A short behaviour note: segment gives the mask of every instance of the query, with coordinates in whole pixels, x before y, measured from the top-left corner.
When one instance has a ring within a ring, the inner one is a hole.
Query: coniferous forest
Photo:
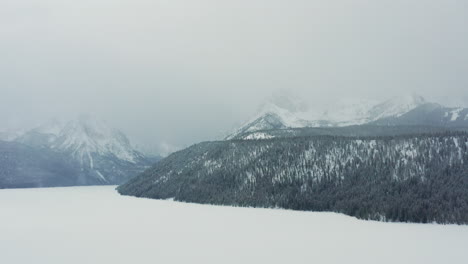
[[[364,137],[316,136],[268,139],[264,140],[237,140],[200,143],[173,154],[118,188],[120,194],[160,199],[174,198],[179,201],[238,206],[247,206],[301,210],[338,212],[364,219],[425,223],[429,222],[467,224],[468,220],[468,134],[463,132],[447,132],[434,134]]]

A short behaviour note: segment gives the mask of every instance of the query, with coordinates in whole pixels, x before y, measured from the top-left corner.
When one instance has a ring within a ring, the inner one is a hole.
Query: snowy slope
[[[92,155],[96,154],[103,156],[114,156],[120,160],[129,162],[130,163],[136,163],[137,160],[141,155],[132,148],[129,141],[125,135],[119,131],[110,127],[104,122],[88,116],[81,116],[76,120],[70,121],[57,136],[56,141],[52,144],[52,148],[60,151],[69,152],[78,160],[83,164],[87,163],[91,169],[93,166],[93,162]]]
[[[459,127],[460,128],[464,128],[468,127],[468,108],[453,108],[445,107],[441,105],[433,103],[426,103],[398,116],[388,117],[379,119],[373,122],[373,124],[390,126],[413,125],[418,125],[435,126],[449,128]]]
[[[468,110],[467,108],[463,108],[457,107],[458,108],[453,108],[445,109],[444,118],[452,122],[459,122],[468,121]]]
[[[125,135],[121,132],[109,126],[105,122],[89,116],[80,116],[80,117],[67,123],[57,136],[56,140],[51,145],[51,149],[71,156],[74,160],[78,161],[83,171],[87,171],[89,175],[109,184],[123,182],[143,171],[151,163],[142,154],[134,149]]]
[[[426,103],[425,99],[423,97],[416,95],[407,95],[393,98],[375,106],[369,110],[369,121],[373,121],[384,118],[393,117],[399,117],[404,114]]]
[[[296,102],[285,97],[286,104],[281,104],[279,100],[269,102],[251,119],[238,129],[229,135],[226,139],[231,139],[238,138],[238,135],[264,130],[292,128],[315,127],[338,127],[367,124],[391,118],[399,118],[412,111],[429,103],[426,102],[421,96],[413,95],[407,95],[389,99],[383,102],[358,98],[349,98],[338,100],[333,104],[324,110],[318,110],[306,109],[303,107],[293,107],[290,105]],[[452,121],[465,117],[464,109],[451,109],[446,115],[450,117]],[[256,134],[251,136],[251,138],[257,138]]]
[[[346,99],[338,101],[338,103],[321,115],[322,119],[327,120],[335,126],[339,126],[360,125],[375,121],[383,118],[394,117],[398,117],[426,103],[424,99],[420,96],[414,95],[406,95],[392,98],[383,102],[379,102],[375,100],[357,99]]]
[[[82,115],[76,119],[66,122],[61,122],[57,120],[52,120],[25,133],[14,141],[34,147],[46,148],[59,153],[78,163],[82,173],[88,177],[88,181],[83,181],[93,183],[97,181],[103,184],[117,184],[125,181],[141,172],[150,165],[152,161],[136,150],[130,143],[127,137],[120,131],[111,127],[105,122],[92,117],[88,115]]]
[[[296,98],[282,94],[273,96],[261,105],[258,112],[238,129],[229,135],[226,139],[231,139],[240,134],[248,132],[253,132],[262,130],[278,129],[296,127],[305,127],[311,125],[307,119],[311,115],[305,103]]]
[[[331,123],[335,124],[335,126],[355,125],[369,122],[370,117],[369,114],[370,109],[371,109],[379,104],[379,101],[360,98],[345,98],[339,100],[322,113],[319,118],[323,120],[327,120]]]
[[[113,264],[150,263],[186,264],[191,263],[222,264],[257,263],[282,264],[286,263],[305,264],[315,263],[332,264],[404,264],[411,263],[438,264],[442,263],[461,264],[467,261],[468,226],[450,225],[391,223],[364,221],[338,214],[265,209],[242,208],[189,204],[160,200],[142,199],[120,196],[116,193],[113,186],[81,187],[20,190],[0,190],[0,216],[2,220],[0,244],[2,251],[2,263],[15,264],[58,264],[109,263]]]

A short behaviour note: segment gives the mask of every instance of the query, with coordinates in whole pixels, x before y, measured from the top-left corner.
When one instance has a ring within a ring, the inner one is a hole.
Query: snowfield
[[[420,224],[385,223],[359,220],[335,213],[319,213],[282,210],[224,207],[192,204],[120,196],[112,186],[100,187],[82,187],[35,189],[0,190],[0,260],[4,264],[31,263],[57,264],[124,263],[299,263],[389,263],[393,264],[412,263],[468,263],[468,226]]]

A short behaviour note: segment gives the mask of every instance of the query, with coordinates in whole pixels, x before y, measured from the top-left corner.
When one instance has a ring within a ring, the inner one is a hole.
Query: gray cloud
[[[431,100],[452,104],[466,104],[468,100],[468,7],[464,1],[447,0],[377,1],[355,0],[351,1],[259,0],[222,1],[208,0],[192,1],[186,0],[154,1],[132,0],[25,0],[0,2],[0,116],[6,126],[39,121],[52,116],[67,117],[82,112],[94,113],[119,127],[141,142],[164,142],[181,145],[214,138],[250,114],[261,100],[279,89],[290,89],[314,104],[327,104],[338,97],[359,96],[383,98],[409,92],[419,93]]]

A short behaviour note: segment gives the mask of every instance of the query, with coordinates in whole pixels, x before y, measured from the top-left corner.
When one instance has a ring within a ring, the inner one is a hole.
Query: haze
[[[451,105],[468,105],[468,6],[465,1],[437,1],[433,0],[391,1],[353,0],[319,1],[240,0],[236,1],[190,0],[145,1],[141,0],[7,0],[0,3],[0,117],[3,128],[22,126],[56,117],[68,117],[85,112],[101,117],[129,134],[133,141],[145,144],[162,143],[183,146],[204,140],[215,139],[252,114],[263,99],[278,90],[289,90],[313,104],[325,105],[340,97],[354,96],[381,99],[409,92],[421,94],[428,99]]]

